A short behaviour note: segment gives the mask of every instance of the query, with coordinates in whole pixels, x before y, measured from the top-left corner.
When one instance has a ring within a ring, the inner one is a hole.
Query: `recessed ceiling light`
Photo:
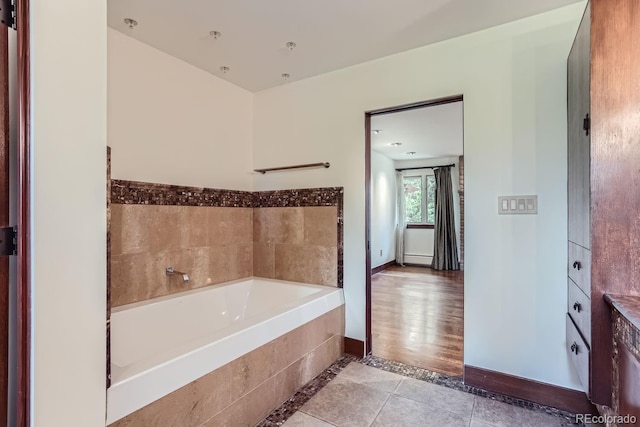
[[[124,21],[125,24],[128,25],[129,29],[131,29],[131,30],[138,25],[138,22],[135,20],[131,18],[125,18]]]
[[[371,131],[372,133],[377,135],[378,134],[382,133],[382,130],[378,129],[372,129]]]
[[[215,40],[221,38],[222,34],[221,32],[217,31],[213,30],[215,31],[210,31],[210,36]]]
[[[390,143],[391,146],[396,147],[400,146],[403,144],[399,142],[393,142],[395,143]]]
[[[221,66],[220,69],[224,74],[228,73],[230,70],[231,69],[227,66]]]
[[[296,47],[297,46],[295,42],[290,41],[285,44],[285,45],[290,51],[294,50]]]
[[[408,152],[405,154],[410,155],[414,155],[417,153],[413,151],[409,151],[411,152]]]

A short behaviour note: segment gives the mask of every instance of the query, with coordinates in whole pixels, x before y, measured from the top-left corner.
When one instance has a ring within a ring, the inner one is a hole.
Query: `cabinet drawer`
[[[590,251],[582,247],[571,242],[568,242],[568,275],[578,286],[585,294],[590,296],[591,288],[591,256]]]
[[[591,305],[590,298],[584,294],[574,282],[569,277],[568,282],[568,291],[567,310],[575,324],[589,346],[591,345],[590,339],[591,337]]]
[[[589,348],[580,335],[576,327],[571,319],[570,315],[567,315],[566,320],[566,340],[567,350],[570,356],[573,365],[583,386],[583,390],[589,395],[589,367],[590,359]]]

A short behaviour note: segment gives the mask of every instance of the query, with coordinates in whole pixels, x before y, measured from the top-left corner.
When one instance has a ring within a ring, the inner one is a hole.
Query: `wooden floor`
[[[372,355],[454,376],[462,376],[463,368],[463,271],[451,271],[443,272],[424,267],[395,266],[374,275],[372,281]]]

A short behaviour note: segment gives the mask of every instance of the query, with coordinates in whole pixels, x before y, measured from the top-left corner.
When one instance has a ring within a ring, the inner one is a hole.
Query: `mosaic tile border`
[[[512,405],[548,414],[557,417],[568,426],[583,425],[576,424],[574,414],[551,407],[465,385],[461,377],[453,377],[398,362],[388,360],[373,356],[368,356],[362,359],[349,355],[344,355],[333,364],[310,382],[304,386],[272,412],[255,427],[276,427],[281,425],[343,370],[352,361],[411,378],[443,386]]]
[[[135,181],[119,180],[113,179],[111,183],[110,195],[113,204],[137,204],[160,205],[224,207],[302,207],[325,206],[342,206],[344,191],[342,187],[311,188],[301,189],[290,189],[254,192],[171,185]]]
[[[613,311],[614,339],[615,343],[617,341],[621,343],[640,361],[640,330],[623,314],[614,308]]]
[[[175,205],[180,206],[239,207],[253,207],[253,193],[245,191],[226,190],[172,185],[120,180],[112,180],[111,195],[112,203],[117,204]]]
[[[106,174],[106,189],[107,203],[106,216],[107,220],[106,253],[107,257],[106,264],[106,388],[108,389],[111,385],[111,351],[110,328],[111,306],[111,190],[112,186],[111,177],[111,147],[107,146],[106,159],[107,157]]]
[[[299,207],[322,206],[336,206],[341,202],[344,191],[342,187],[327,187],[323,188],[291,189],[268,191],[262,191],[254,192],[254,207]]]
[[[605,414],[612,415],[616,415],[620,413],[619,408],[619,392],[620,388],[619,365],[619,346],[623,346],[628,351],[640,362],[640,331],[633,322],[613,305],[612,310],[613,336],[613,348],[612,357],[613,361],[612,368],[612,377],[613,381],[612,388],[612,408],[603,407]]]

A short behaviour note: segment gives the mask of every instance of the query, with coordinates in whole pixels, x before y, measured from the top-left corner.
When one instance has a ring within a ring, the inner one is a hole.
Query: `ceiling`
[[[108,26],[251,91],[256,91],[335,70],[494,26],[580,1],[574,0],[326,0],[319,1],[284,0],[108,0]],[[123,22],[125,18],[134,18],[139,24],[131,30]],[[208,34],[214,29],[223,35],[217,41]],[[291,40],[298,46],[292,51],[284,46]],[[225,65],[230,69],[225,75],[219,70]],[[281,76],[284,72],[291,75],[286,82]]]
[[[463,155],[463,102],[452,103],[402,111],[388,114],[375,115],[371,117],[371,148],[393,160],[413,160],[430,158],[455,157]],[[391,143],[401,143],[401,146],[392,146]],[[382,130],[376,134],[373,130]],[[412,155],[406,153],[416,152]]]

